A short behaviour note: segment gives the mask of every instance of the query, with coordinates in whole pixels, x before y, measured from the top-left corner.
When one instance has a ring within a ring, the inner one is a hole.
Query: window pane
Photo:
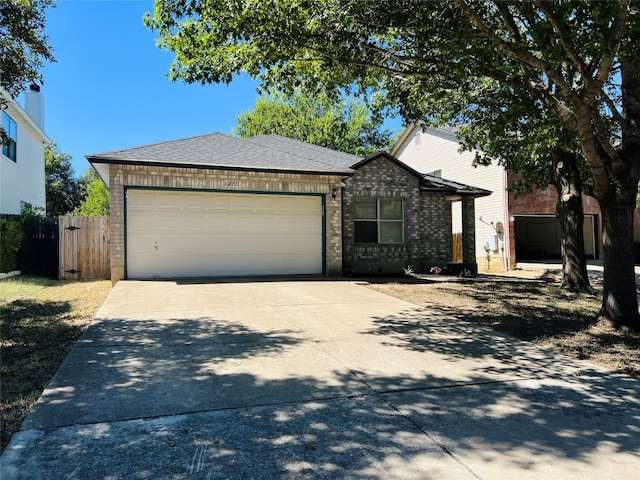
[[[380,243],[402,243],[403,239],[402,222],[389,221],[385,222],[380,222]]]
[[[402,199],[380,199],[381,219],[387,219],[402,220]]]
[[[354,202],[354,219],[377,219],[377,215],[376,198],[373,199],[356,199]]]
[[[363,221],[356,221],[354,227],[355,225],[355,243],[378,243],[377,226],[377,222]]]

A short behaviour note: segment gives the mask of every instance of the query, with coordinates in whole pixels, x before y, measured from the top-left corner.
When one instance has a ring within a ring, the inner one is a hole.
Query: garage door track
[[[1,478],[101,478],[108,479],[181,478],[348,478],[448,479],[633,478],[640,469],[640,383],[552,353],[492,331],[377,293],[356,282],[323,280],[275,281],[164,282],[122,281],[115,286],[94,321],[63,364],[1,459]]]

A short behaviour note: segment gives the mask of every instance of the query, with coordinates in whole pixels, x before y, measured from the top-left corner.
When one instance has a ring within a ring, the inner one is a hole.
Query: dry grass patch
[[[601,291],[597,290],[597,295],[577,295],[561,290],[557,282],[508,282],[471,280],[465,281],[437,282],[393,281],[371,283],[370,288],[395,297],[454,317],[497,330],[580,359],[585,359],[615,371],[640,379],[640,335],[636,333],[624,333],[606,329],[596,323],[595,318],[600,307]]]
[[[1,378],[0,395],[0,414],[1,418],[0,451],[4,450],[12,435],[19,429],[22,422],[72,347],[92,320],[96,311],[103,302],[111,287],[110,281],[73,282],[59,281],[26,276],[10,278],[0,281],[0,347],[1,351],[0,374]]]

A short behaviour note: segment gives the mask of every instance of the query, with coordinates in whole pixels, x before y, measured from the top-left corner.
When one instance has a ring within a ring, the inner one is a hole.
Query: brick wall
[[[333,200],[331,193],[335,187],[339,193],[342,176],[330,175],[314,175],[298,173],[246,172],[240,171],[152,166],[110,165],[111,216],[110,230],[111,240],[111,269],[113,282],[125,278],[125,265],[124,192],[126,186],[157,187],[181,189],[251,192],[296,193],[313,193],[326,195],[325,221],[326,233],[326,270],[329,275],[340,275],[342,271],[342,220],[341,199],[339,195]]]
[[[446,265],[452,254],[451,231],[451,211],[450,204],[443,194],[419,191],[419,178],[383,158],[377,158],[360,167],[352,177],[346,181],[347,185],[343,192],[343,259],[346,272],[352,274],[367,274],[373,271],[384,274],[402,274],[402,268],[410,265],[415,272],[428,272],[432,265]],[[371,244],[356,244],[354,240],[354,219],[353,204],[356,197],[391,198],[402,198],[404,203],[404,243],[383,245]]]
[[[545,189],[535,189],[530,193],[521,197],[517,197],[513,192],[509,192],[508,197],[508,213],[510,218],[520,215],[555,215],[558,198],[557,189],[551,185]],[[602,248],[602,222],[600,208],[598,202],[593,198],[583,194],[582,198],[584,214],[595,216],[597,250],[601,256]],[[509,224],[510,268],[515,268],[516,264],[516,249],[515,226],[514,222],[510,220]],[[509,174],[509,180],[510,184],[518,178],[517,175]]]
[[[511,215],[530,214],[549,214],[554,215],[556,212],[556,206],[558,198],[557,191],[552,185],[548,188],[543,190],[534,189],[531,193],[519,198],[512,192],[509,193],[509,212]],[[584,214],[588,214],[600,215],[600,209],[597,200],[586,195],[582,195]]]

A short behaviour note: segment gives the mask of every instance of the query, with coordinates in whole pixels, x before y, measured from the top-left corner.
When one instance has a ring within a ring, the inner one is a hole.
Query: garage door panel
[[[314,218],[306,217],[297,219],[297,230],[301,233],[316,234],[321,233],[322,229],[318,225]]]
[[[155,203],[155,196],[153,191],[147,191],[139,190],[134,192],[130,190],[127,195],[135,195],[135,204],[130,206],[130,210],[143,210],[153,208]]]
[[[321,205],[312,198],[303,198],[299,203],[299,212],[317,213],[321,213]]]
[[[206,195],[207,209],[212,210],[231,211],[231,198],[227,195]]]
[[[180,205],[182,210],[203,211],[207,210],[207,205],[206,198],[202,193],[195,194],[191,193],[189,194],[185,194],[181,199]]]
[[[238,195],[236,196],[231,196],[231,209],[234,211],[254,211],[253,201],[252,197],[248,195]]]
[[[127,196],[127,274],[129,278],[175,277],[196,276],[298,274],[323,273],[322,202],[320,196],[304,196],[261,194],[130,190]]]
[[[277,199],[272,196],[265,196],[261,197],[256,197],[254,200],[254,210],[257,212],[276,212],[278,208],[278,203]]]
[[[171,195],[155,195],[155,209],[162,210],[175,210],[180,208],[180,197],[176,195],[175,196]]]

